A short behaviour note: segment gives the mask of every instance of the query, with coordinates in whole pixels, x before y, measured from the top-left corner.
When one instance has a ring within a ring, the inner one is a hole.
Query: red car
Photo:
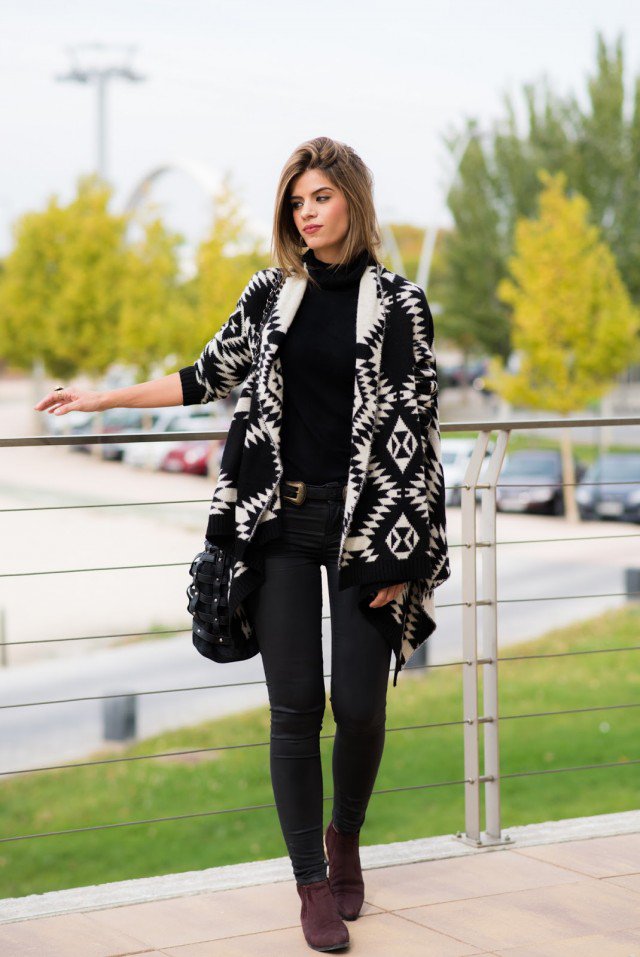
[[[173,448],[166,454],[160,465],[160,470],[205,476],[209,476],[212,465],[218,464],[223,444],[223,440],[188,440],[174,444]]]

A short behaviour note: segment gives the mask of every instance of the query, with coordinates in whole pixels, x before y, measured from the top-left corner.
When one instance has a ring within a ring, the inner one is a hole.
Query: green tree
[[[507,356],[510,347],[508,313],[496,297],[496,286],[504,274],[505,245],[502,236],[499,206],[490,178],[486,157],[480,142],[473,138],[465,151],[460,168],[461,182],[452,188],[448,202],[454,217],[456,229],[444,236],[443,247],[444,273],[441,284],[442,332],[446,338],[456,343],[463,353],[465,364],[471,352],[478,349]]]
[[[51,376],[67,381],[78,374],[102,375],[115,360],[135,367],[138,381],[148,378],[156,367],[164,365],[167,373],[193,361],[204,345],[225,322],[249,276],[268,262],[257,241],[249,236],[227,176],[215,201],[215,214],[209,234],[197,251],[197,274],[185,282],[180,274],[179,247],[184,237],[168,230],[150,206],[134,213],[143,232],[140,241],[129,240],[132,214],[116,215],[109,211],[110,188],[95,176],[80,177],[76,195],[66,207],[53,196],[44,210],[25,213],[14,226],[15,245],[4,262],[0,280],[0,355],[10,366],[36,370],[41,366]]]
[[[611,387],[616,376],[640,355],[639,341],[640,315],[630,298],[611,251],[601,237],[601,231],[589,222],[589,203],[579,194],[566,195],[567,175],[540,170],[539,179],[545,186],[539,197],[539,216],[518,221],[516,228],[515,254],[508,260],[509,274],[498,285],[499,298],[512,309],[512,338],[521,360],[518,372],[508,372],[501,357],[493,357],[487,384],[510,402],[566,415],[600,398]],[[567,516],[577,518],[573,486],[574,480],[570,427],[562,429],[563,481]]]
[[[170,350],[179,358],[178,366],[192,363],[205,344],[226,322],[250,276],[256,271],[267,266],[269,260],[248,233],[246,221],[240,211],[240,205],[230,184],[230,177],[226,175],[214,200],[215,214],[208,234],[196,251],[196,272],[193,278],[183,285],[183,305],[180,309],[181,322],[172,324],[169,334]]]
[[[114,215],[107,210],[111,189],[93,176],[79,178],[76,197],[66,206],[60,206],[57,197],[52,197],[44,211],[25,213],[14,226],[15,245],[6,258],[4,274],[0,283],[0,348],[4,357],[13,366],[28,369],[40,361],[52,376],[68,379],[79,372],[102,373],[117,356],[117,333],[124,259],[125,217]]]
[[[178,248],[184,240],[181,234],[169,232],[158,217],[144,223],[142,240],[128,245],[123,264],[121,309],[118,323],[117,354],[120,361],[135,366],[137,381],[144,381],[151,376],[153,368],[167,358],[173,347],[173,329],[188,317],[188,306],[181,288]]]
[[[631,110],[625,110],[624,60],[621,37],[609,51],[601,34],[597,33],[597,61],[593,75],[589,77],[586,108],[573,95],[562,98],[554,93],[547,80],[522,87],[526,120],[524,133],[518,127],[516,106],[510,96],[504,96],[504,113],[493,130],[478,138],[478,121],[468,121],[463,130],[445,135],[445,144],[453,153],[472,134],[447,200],[456,226],[445,238],[440,292],[442,333],[466,351],[497,354],[506,359],[512,348],[508,312],[497,293],[497,286],[507,273],[507,261],[513,251],[515,225],[520,218],[534,216],[540,188],[537,170],[565,171],[569,187],[584,195],[589,204],[591,222],[599,227],[614,256],[633,301],[640,302],[640,217],[636,214],[640,204],[640,78],[634,79]]]

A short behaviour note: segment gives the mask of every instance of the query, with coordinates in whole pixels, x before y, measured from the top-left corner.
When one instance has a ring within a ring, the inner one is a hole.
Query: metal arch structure
[[[195,184],[201,188],[213,205],[217,194],[222,184],[222,178],[219,173],[202,163],[185,158],[176,159],[159,165],[146,174],[131,193],[125,205],[125,213],[131,213],[141,205],[146,198],[153,184],[163,176],[173,172],[181,172],[187,175]]]
[[[203,163],[185,158],[177,158],[157,166],[150,170],[139,182],[134,188],[124,206],[124,212],[128,219],[126,229],[126,241],[129,241],[134,223],[136,210],[144,204],[155,182],[167,174],[174,172],[182,172],[203,191],[209,202],[211,211],[214,212],[216,197],[222,184],[222,176]],[[195,270],[195,261],[193,249],[188,249],[180,253],[180,273],[186,279],[193,277]]]

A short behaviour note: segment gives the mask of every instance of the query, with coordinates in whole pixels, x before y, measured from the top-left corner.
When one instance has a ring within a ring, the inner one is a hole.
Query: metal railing
[[[638,425],[640,417],[619,418],[583,418],[456,423],[442,426],[442,431],[479,431],[461,488],[462,564],[462,622],[463,654],[466,666],[463,670],[464,756],[465,778],[465,831],[456,833],[463,842],[478,846],[512,843],[510,837],[501,833],[500,782],[508,777],[577,771],[586,768],[576,767],[535,770],[503,775],[500,770],[499,721],[535,716],[531,713],[499,717],[498,700],[498,662],[507,658],[498,656],[498,629],[497,546],[514,542],[498,542],[496,534],[496,488],[512,430],[591,427],[613,425]],[[498,432],[482,483],[479,479],[491,432]],[[480,787],[484,785],[485,829],[481,834]],[[478,611],[482,616],[483,651],[478,653]],[[482,598],[478,600],[477,559],[479,549],[481,557],[481,584]],[[482,714],[478,706],[479,680],[483,678]],[[483,767],[480,766],[480,731],[482,727],[484,749]],[[638,763],[640,758],[635,761],[613,762],[599,767]],[[481,489],[481,502],[478,516],[476,489]],[[556,711],[543,714],[562,715],[570,711]],[[625,649],[602,649],[610,654]],[[637,707],[636,702],[614,707]],[[581,598],[594,596],[578,595],[563,598]],[[590,653],[577,651],[568,653],[572,655]],[[598,537],[585,535],[580,540]]]
[[[454,721],[432,722],[386,728],[388,733],[462,726],[464,750],[464,777],[457,780],[437,781],[373,790],[373,795],[464,785],[465,809],[464,831],[457,831],[457,838],[474,846],[511,843],[501,830],[500,781],[513,778],[638,764],[640,759],[500,774],[499,723],[523,718],[640,707],[640,702],[498,716],[498,662],[640,650],[640,645],[532,655],[498,655],[497,604],[506,602],[594,598],[594,594],[502,599],[498,597],[496,553],[498,545],[638,537],[640,532],[499,541],[496,536],[496,487],[512,430],[640,425],[640,417],[607,418],[512,420],[441,423],[440,433],[478,432],[461,489],[461,543],[449,545],[450,551],[461,547],[462,601],[437,604],[439,608],[461,607],[463,659],[417,666],[426,669],[462,666],[462,719]],[[0,438],[0,449],[58,445],[63,446],[226,438],[228,430],[198,432],[125,434]],[[134,820],[0,837],[0,843],[228,814],[275,808],[274,802],[266,804],[233,807],[141,820]],[[268,746],[267,740],[228,745],[58,764],[0,772],[0,777],[58,770]],[[0,508],[1,513],[71,509],[127,507],[131,506],[204,503],[211,501],[207,498]],[[189,567],[192,556],[183,562],[6,572],[0,578],[148,568]],[[266,684],[264,678],[258,680],[136,691],[136,695],[165,695]],[[35,707],[123,697],[119,694],[104,694],[0,704],[0,710]],[[100,634],[9,642],[9,646],[41,643],[118,638],[120,634]],[[491,432],[498,434],[482,483],[479,479]],[[175,628],[164,631],[126,633],[126,637],[180,633]],[[482,615],[484,649],[478,651],[478,613]],[[477,554],[480,549],[482,597],[478,598]],[[485,828],[481,831],[481,785],[485,796]],[[630,591],[599,593],[601,597],[629,597]],[[483,680],[482,709],[478,703],[479,681]],[[484,737],[484,755],[481,767],[480,730]],[[480,508],[476,500],[476,489],[481,489]],[[320,735],[324,741],[335,735]],[[191,632],[190,621],[184,632]]]

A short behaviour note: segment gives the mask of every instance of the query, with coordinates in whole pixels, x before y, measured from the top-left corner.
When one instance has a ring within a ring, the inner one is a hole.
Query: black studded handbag
[[[192,617],[192,637],[194,646],[199,653],[211,660],[221,663],[244,660],[256,653],[257,648],[250,646],[241,628],[231,628],[228,599],[232,565],[234,560],[232,551],[205,539],[203,550],[196,555],[190,566],[191,584],[187,587],[188,610]],[[271,307],[273,299],[284,280],[282,273],[271,290],[265,306],[258,333]]]
[[[231,565],[234,557],[231,552],[207,541],[203,550],[196,555],[190,567],[192,582],[187,589],[188,609],[193,618],[192,627],[193,643],[197,650],[206,657],[221,663],[241,659],[241,650],[232,636],[230,627],[228,601]]]

